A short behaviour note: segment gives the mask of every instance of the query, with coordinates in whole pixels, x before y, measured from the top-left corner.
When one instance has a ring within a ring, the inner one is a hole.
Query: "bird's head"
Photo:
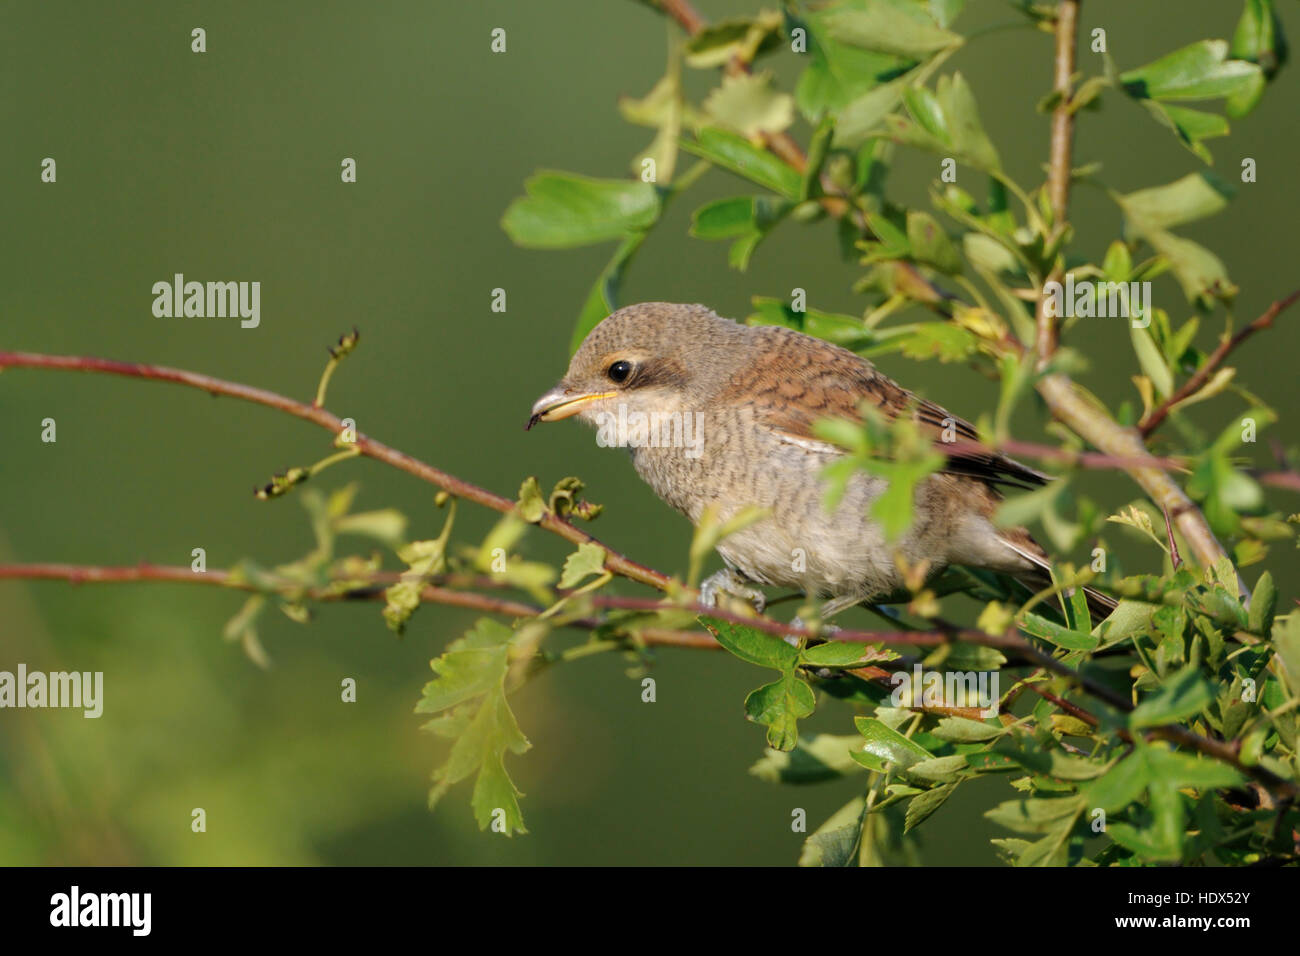
[[[616,311],[593,328],[574,355],[563,378],[535,402],[527,427],[576,415],[590,424],[598,424],[603,414],[616,414],[621,404],[630,412],[667,412],[688,410],[698,407],[724,384],[734,350],[727,347],[742,338],[745,328],[720,317],[704,306],[653,302],[634,305]]]

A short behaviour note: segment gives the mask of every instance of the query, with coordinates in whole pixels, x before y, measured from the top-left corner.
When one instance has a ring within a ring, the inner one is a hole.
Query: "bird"
[[[625,444],[638,474],[662,500],[698,526],[703,519],[725,521],[755,507],[760,517],[719,541],[716,548],[725,566],[701,584],[701,603],[716,604],[723,593],[749,601],[760,614],[765,607],[765,587],[796,589],[819,601],[822,621],[850,607],[906,598],[918,567],[928,582],[953,565],[990,570],[1015,577],[1035,591],[1051,585],[1051,564],[1046,552],[1023,527],[998,527],[994,517],[1006,488],[1040,488],[1052,478],[982,444],[973,425],[903,388],[855,352],[784,326],[739,324],[699,304],[644,302],[613,311],[588,332],[559,382],[534,402],[527,426],[574,417],[598,428],[600,444]],[[888,422],[907,416],[943,456],[940,468],[916,484],[912,526],[892,541],[870,509],[887,488],[888,478],[855,469],[834,508],[827,508],[827,467],[847,453],[818,435],[813,424],[828,417],[862,423],[864,408]],[[1092,618],[1102,620],[1116,602],[1089,587],[1085,592]]]

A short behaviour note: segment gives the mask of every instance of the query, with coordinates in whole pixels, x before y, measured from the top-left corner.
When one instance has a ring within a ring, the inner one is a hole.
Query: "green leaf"
[[[932,216],[925,212],[912,210],[907,214],[907,237],[912,250],[913,257],[919,262],[930,265],[947,274],[954,275],[962,271],[962,259],[947,233]]]
[[[870,513],[880,524],[888,542],[895,541],[910,528],[914,519],[914,502],[916,488],[922,480],[942,467],[943,459],[939,454],[932,454],[918,461],[906,461],[892,462],[882,469],[888,471],[889,483],[886,489],[871,506]]]
[[[949,783],[926,791],[914,797],[909,801],[906,813],[904,832],[908,832],[918,826],[942,806],[956,789],[958,783]]]
[[[814,437],[839,446],[858,455],[867,455],[869,448],[865,433],[859,425],[846,419],[834,418],[816,419],[811,426]]]
[[[1268,636],[1272,630],[1279,594],[1270,572],[1265,571],[1260,577],[1252,594],[1249,609],[1248,628],[1252,633]]]
[[[638,181],[594,179],[563,172],[540,172],[525,182],[526,197],[514,200],[506,212],[501,224],[514,243],[533,248],[565,248],[627,237],[631,233],[647,229],[658,219],[662,203],[652,184]]]
[[[1087,784],[1081,792],[1089,808],[1100,808],[1109,813],[1120,811],[1139,798],[1151,782],[1150,768],[1142,753],[1135,753],[1122,760],[1102,776]]]
[[[415,713],[438,713],[487,692],[503,679],[509,651],[508,643],[513,636],[511,629],[489,618],[480,618],[469,632],[451,644],[443,655],[430,661],[430,665],[437,677],[425,685]]]
[[[793,207],[789,202],[766,196],[753,197],[738,197],[714,201],[695,210],[690,234],[703,240],[737,239],[731,253],[731,264],[743,272],[753,251],[770,230],[785,217]]]
[[[1185,721],[1199,714],[1214,698],[1208,685],[1201,676],[1197,665],[1189,665],[1163,682],[1156,694],[1141,702],[1129,715],[1129,725],[1132,730]]]
[[[770,684],[764,685],[749,694],[745,702],[746,715],[748,719],[767,727],[767,746],[780,751],[790,751],[798,741],[797,720],[811,715],[815,708],[815,696],[810,685],[790,671]]]
[[[404,541],[408,518],[398,510],[392,508],[366,512],[361,512],[340,517],[334,521],[334,530],[339,534],[353,534],[368,537],[394,548],[400,547]]]
[[[1152,63],[1121,74],[1120,79],[1124,89],[1133,97],[1163,100],[1201,100],[1227,97],[1249,87],[1260,70],[1256,64],[1228,58],[1228,43],[1222,40],[1202,40],[1173,52]]]
[[[885,772],[888,765],[894,769],[903,770],[920,761],[933,758],[933,754],[912,740],[900,734],[876,718],[855,717],[855,726],[866,742],[859,749],[852,751],[853,758],[867,768],[879,772]]]
[[[546,504],[535,476],[529,476],[522,482],[516,505],[519,514],[526,522],[533,523],[539,522],[547,512]]]
[[[786,672],[794,670],[799,658],[799,650],[782,639],[750,627],[717,618],[701,617],[700,621],[724,647],[737,657],[750,663]]]
[[[1118,79],[1128,95],[1143,102],[1156,120],[1171,129],[1186,146],[1206,163],[1213,161],[1202,140],[1228,134],[1228,123],[1216,114],[1169,105],[1169,101],[1202,100],[1224,98],[1229,115],[1240,116],[1250,111],[1262,95],[1265,77],[1258,64],[1241,59],[1228,59],[1228,44],[1222,40],[1203,40],[1169,54],[1155,62],[1123,74]]]
[[[1017,256],[1007,248],[1005,243],[983,233],[971,231],[962,236],[963,251],[965,255],[977,269],[987,271],[994,274],[1015,272],[1018,264]]]
[[[901,351],[907,357],[920,361],[936,357],[942,362],[961,361],[973,354],[978,347],[978,340],[972,332],[960,326],[944,322],[929,322],[917,326],[914,332],[900,340]]]
[[[1172,789],[1218,789],[1235,786],[1243,781],[1243,775],[1230,765],[1214,760],[1153,745],[1145,750],[1144,757],[1149,765],[1152,779],[1159,782],[1160,786]]]
[[[703,103],[704,112],[715,123],[753,140],[764,134],[778,133],[790,126],[794,119],[794,100],[789,94],[781,93],[772,88],[772,78],[769,73],[755,74],[742,73],[724,75],[721,85],[712,92]]]
[[[451,754],[444,765],[435,770],[428,803],[431,810],[435,807],[450,787],[474,774],[478,774],[470,804],[481,830],[496,824],[499,814],[506,836],[526,832],[518,800],[520,794],[503,767],[505,751],[521,754],[532,746],[520,730],[501,692],[489,693],[470,718],[439,718],[425,726],[439,736],[455,736]]]
[[[993,739],[1007,732],[999,723],[988,723],[967,718],[954,716],[941,718],[931,733],[939,739],[962,743],[978,742]]]
[[[856,865],[858,848],[863,820],[866,812],[865,803],[863,797],[855,797],[820,826],[804,843],[798,865],[802,867],[843,867]]]
[[[640,99],[625,96],[619,98],[618,106],[621,116],[630,123],[650,127],[656,130],[654,138],[647,148],[633,158],[630,165],[634,175],[641,176],[645,169],[644,160],[651,159],[654,163],[655,182],[666,185],[671,182],[676,169],[679,139],[683,122],[687,117],[687,108],[684,101],[681,78],[681,59],[678,45],[670,44],[666,72],[646,96]]]
[[[942,104],[937,96],[926,87],[909,86],[903,95],[909,112],[923,130],[941,143],[951,144],[952,140],[947,125],[947,121]]]
[[[856,148],[870,136],[878,131],[885,116],[897,108],[906,87],[906,80],[898,79],[875,87],[850,102],[837,114],[832,143],[839,148]]]
[[[806,11],[798,25],[807,29],[808,48],[806,55],[807,65],[796,83],[795,94],[798,108],[811,123],[818,123],[828,111],[833,114],[850,102],[880,84],[891,80],[909,68],[915,61],[890,54],[863,49],[832,39],[823,20],[833,9],[821,8]]]
[[[437,677],[426,685],[415,709],[417,713],[443,713],[422,728],[454,741],[448,760],[434,771],[428,806],[433,809],[452,785],[477,774],[471,804],[481,830],[500,823],[506,835],[526,832],[518,802],[519,792],[504,769],[504,754],[509,751],[520,755],[531,746],[520,730],[505,697],[505,681],[509,666],[513,631],[486,617],[477,621],[475,628],[449,646],[447,652],[430,663]]]
[[[574,515],[591,521],[603,511],[603,505],[581,500],[580,495],[585,486],[584,482],[575,476],[567,476],[556,483],[547,499],[547,506],[550,511],[560,517]]]
[[[1221,260],[1202,246],[1167,231],[1163,224],[1168,221],[1184,221],[1204,215],[1218,207],[1206,190],[1214,188],[1210,181],[1190,182],[1189,177],[1164,187],[1127,195],[1111,194],[1124,212],[1129,226],[1168,262],[1189,301],[1209,302],[1215,299],[1230,300],[1237,292]]]
[[[756,146],[743,137],[715,126],[707,126],[697,130],[695,142],[683,141],[682,148],[714,164],[761,185],[793,201],[798,200],[802,179],[799,172],[769,152]]]
[[[1027,745],[1027,741],[1011,736],[1004,736],[993,745],[993,751],[1008,757],[1026,769],[1038,774],[1068,781],[1085,781],[1100,777],[1108,768],[1100,762],[1070,756],[1059,750],[1046,750],[1037,745]],[[1084,728],[1091,732],[1085,723]]]
[[[889,336],[891,332],[879,333],[865,328],[861,317],[826,312],[811,308],[800,312],[793,311],[788,304],[778,299],[763,297],[754,297],[753,302],[758,311],[746,318],[748,325],[777,325],[795,329],[853,350],[859,349],[875,343],[883,336]]]
[[[998,528],[1022,527],[1040,519],[1056,502],[1067,489],[1069,483],[1067,479],[1060,479],[1034,490],[1007,498],[998,507],[993,520]]]
[[[894,660],[899,656],[896,652],[885,650],[875,646],[837,641],[827,642],[806,648],[801,654],[801,664],[811,667],[854,667],[873,662]]]
[[[752,229],[755,219],[755,197],[734,197],[712,201],[693,212],[690,234],[698,239],[711,240],[734,238]]]
[[[937,85],[937,97],[943,108],[950,139],[960,156],[977,168],[988,171],[1000,170],[1000,159],[980,120],[975,98],[962,73],[940,76]]]
[[[604,570],[604,562],[606,555],[604,548],[593,542],[587,542],[579,546],[577,551],[567,557],[558,585],[561,588],[572,588],[587,577],[602,574]]]
[[[1128,281],[1133,269],[1131,254],[1127,244],[1118,239],[1113,241],[1108,248],[1102,265],[1102,269],[1107,280],[1114,282],[1123,282]]]
[[[456,505],[453,501],[440,536],[436,539],[413,542],[402,547],[398,552],[399,558],[409,565],[396,583],[384,590],[386,605],[382,613],[388,627],[400,635],[420,603],[420,596],[429,578],[445,569],[446,557],[446,547],[454,522]]]
[[[1019,626],[1032,635],[1047,641],[1056,646],[1069,650],[1093,650],[1099,645],[1100,639],[1088,633],[1069,629],[1031,612],[1024,612],[1018,619]]]
[[[246,655],[256,664],[264,669],[270,668],[271,662],[260,640],[255,625],[256,620],[267,605],[266,595],[254,594],[249,597],[234,616],[228,620],[223,629],[223,638],[228,641],[239,642]]]
[[[821,20],[830,36],[838,41],[869,50],[893,54],[919,60],[948,47],[961,43],[963,38],[936,25],[912,3],[895,3],[888,0],[874,0],[868,3],[845,3],[826,11]]]
[[[1129,330],[1134,349],[1143,372],[1148,376],[1162,398],[1173,393],[1174,386],[1173,373],[1152,337],[1149,328],[1134,327],[1130,324]]]
[[[1014,800],[1004,802],[984,814],[986,818],[1018,833],[1044,833],[1058,831],[1071,825],[1084,808],[1084,801],[1077,796],[1063,798]]]
[[[1281,663],[1287,685],[1290,689],[1293,696],[1300,696],[1300,611],[1293,611],[1289,614],[1275,620],[1272,635],[1276,654]]]
[[[1213,157],[1202,141],[1209,139],[1227,136],[1231,130],[1226,119],[1214,113],[1183,107],[1178,107],[1152,100],[1143,100],[1142,104],[1157,122],[1172,131],[1182,144],[1207,164],[1213,163]]]
[[[904,772],[909,779],[941,784],[958,782],[964,772],[969,769],[965,754],[956,754],[918,761],[910,765]]]
[[[947,27],[957,18],[965,6],[966,0],[929,0],[928,8],[940,27]]]
[[[763,10],[752,18],[721,20],[706,26],[693,35],[687,43],[685,59],[688,65],[698,68],[723,67],[734,58],[750,64],[760,53],[770,51],[780,45],[780,30],[784,19],[780,12]]]
[[[1139,190],[1122,196],[1121,205],[1130,219],[1140,220],[1144,228],[1168,229],[1217,214],[1225,209],[1234,192],[1231,186],[1209,173],[1192,173],[1167,185]]]
[[[1235,29],[1230,52],[1232,58],[1259,64],[1265,77],[1271,79],[1286,60],[1288,51],[1281,24],[1277,17],[1273,0],[1246,0],[1242,14]]]

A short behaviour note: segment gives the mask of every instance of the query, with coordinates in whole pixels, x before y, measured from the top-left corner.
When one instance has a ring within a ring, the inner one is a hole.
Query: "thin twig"
[[[11,367],[38,368],[111,374],[148,380],[169,382],[270,407],[313,423],[337,435],[344,431],[343,420],[327,410],[272,392],[184,370],[145,364],[114,361],[100,358],[0,351],[0,369]],[[384,444],[358,431],[354,445],[359,454],[383,462],[432,484],[455,496],[505,514],[516,512],[515,502],[466,481]],[[548,513],[538,522],[539,526],[577,545],[595,543],[606,551],[606,570],[664,591],[672,584],[669,577],[629,558],[558,516]]]
[[[132,566],[107,567],[56,563],[0,564],[0,580],[59,580],[74,584],[155,582],[196,584],[254,593],[267,593],[265,587],[227,569],[212,569],[200,572],[187,567],[142,563]],[[445,576],[436,584],[428,584],[421,591],[421,602],[481,611],[513,618],[535,618],[543,609],[527,603],[440,585],[455,582],[455,576]],[[303,588],[301,584],[288,580],[282,581],[282,589],[272,592],[316,602],[338,602],[382,600],[386,586],[398,578],[396,573],[379,572],[369,579],[343,591],[317,587]],[[719,649],[720,645],[706,632],[650,627],[637,629],[642,642],[648,645],[671,646],[701,649]],[[603,623],[589,618],[563,620],[565,626],[591,631]]]
[[[1256,319],[1231,337],[1225,336],[1200,368],[1179,388],[1139,423],[1138,430],[1146,438],[1165,420],[1174,407],[1199,391],[1209,380],[1211,376],[1232,351],[1255,333],[1271,327],[1277,316],[1300,299],[1300,289],[1274,302]]]

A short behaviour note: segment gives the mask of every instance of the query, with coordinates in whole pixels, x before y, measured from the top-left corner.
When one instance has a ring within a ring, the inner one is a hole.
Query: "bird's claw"
[[[842,629],[838,626],[822,622],[818,630],[819,635],[833,635]],[[802,630],[810,630],[810,626],[804,623],[800,616],[795,616],[790,623],[791,627],[798,628]]]
[[[720,595],[725,594],[747,601],[758,614],[762,614],[766,606],[766,597],[762,590],[748,582],[731,568],[725,568],[713,574],[701,583],[699,597],[700,603],[710,607],[717,607]]]
[[[818,628],[817,633],[823,640],[831,637],[842,629],[837,626],[822,622]],[[804,622],[800,616],[796,615],[790,622],[790,626],[804,631],[811,630],[810,626]],[[784,639],[793,646],[797,646],[800,639],[789,634]],[[813,643],[821,642],[814,638]]]

